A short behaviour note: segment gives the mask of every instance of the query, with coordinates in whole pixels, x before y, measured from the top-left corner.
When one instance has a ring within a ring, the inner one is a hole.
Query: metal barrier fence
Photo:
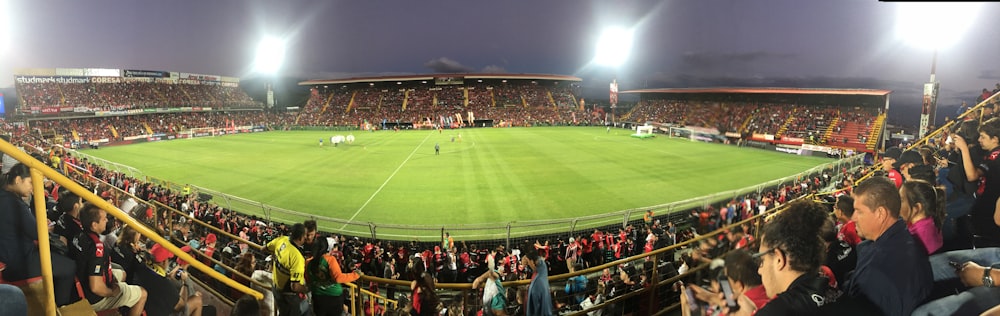
[[[634,315],[666,315],[676,310],[680,306],[679,293],[674,287],[676,282],[683,279],[695,278],[709,268],[709,263],[693,267],[682,273],[678,273],[675,264],[677,253],[686,251],[704,239],[716,238],[732,228],[747,224],[752,225],[752,233],[756,240],[764,219],[785,209],[789,203],[744,220],[733,223],[692,239],[645,253],[602,264],[575,272],[549,276],[548,280],[553,294],[552,299],[557,305],[572,306],[578,295],[604,296],[604,300],[584,309],[570,310],[560,310],[558,315],[586,315],[590,312],[601,310],[605,315],[621,315],[630,313]],[[446,306],[463,303],[466,312],[482,308],[482,290],[472,288],[470,283],[436,283],[436,287],[438,295]],[[614,275],[619,275],[624,270],[636,285],[624,293],[620,292],[613,295],[610,287],[616,282],[599,282],[603,270],[608,270]],[[513,298],[525,291],[530,279],[501,282],[508,295],[507,304],[508,314],[520,304]],[[409,293],[409,282],[368,276],[362,276],[363,280],[378,283],[381,288],[398,293]],[[566,284],[579,275],[587,279],[587,284],[604,284],[596,286],[587,286],[583,292],[567,293],[564,289]],[[814,194],[798,198],[805,200],[815,199]],[[557,262],[546,260],[550,268]]]
[[[852,169],[863,164],[863,155],[859,154],[815,167],[797,174],[755,185],[675,202],[572,218],[528,221],[514,221],[474,224],[446,224],[438,226],[397,224],[393,223],[352,221],[285,209],[249,199],[190,184],[190,188],[204,199],[238,212],[257,217],[266,222],[291,223],[300,223],[308,219],[317,220],[320,231],[385,240],[410,241],[441,241],[442,232],[447,231],[456,239],[469,240],[498,240],[561,233],[569,233],[617,223],[624,223],[641,218],[647,209],[660,215],[723,203],[745,196],[759,194],[768,189],[783,185],[799,183],[803,179],[810,179],[827,171],[832,175],[843,169]],[[78,152],[73,153],[109,169],[125,173],[135,178],[149,180],[179,192],[184,186],[143,174],[140,170]]]

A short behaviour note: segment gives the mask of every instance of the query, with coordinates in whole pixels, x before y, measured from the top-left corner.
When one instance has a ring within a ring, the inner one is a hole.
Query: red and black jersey
[[[581,237],[578,241],[579,244],[582,249],[582,253],[585,254],[589,254],[593,251],[593,247],[591,242],[586,238],[585,237]]]
[[[86,232],[79,235],[72,240],[73,247],[70,247],[71,253],[74,256],[77,267],[77,275],[85,296],[92,305],[104,298],[96,294],[91,291],[90,280],[90,276],[101,276],[106,286],[110,287],[115,281],[111,271],[111,253],[110,248],[106,250],[100,236],[91,232]]]
[[[477,254],[477,258],[479,258],[478,264],[482,266],[484,266],[488,263],[486,261],[489,254],[489,250],[486,247],[476,250]]]
[[[598,232],[593,233],[591,237],[593,241],[593,243],[598,249],[603,250],[605,247],[605,240],[603,232],[599,231],[596,231]]]
[[[984,170],[986,175],[984,177],[980,177],[976,193],[976,196],[982,196],[986,193],[987,185],[987,180],[992,176],[1000,172],[995,166],[997,163],[999,157],[1000,159],[1000,147],[990,152],[989,154],[985,155],[984,159],[977,167]],[[992,179],[995,180],[1000,180],[1000,179]]]
[[[439,272],[443,270],[445,263],[445,259],[446,255],[442,252],[435,252],[433,256],[434,271]]]
[[[465,273],[469,268],[471,264],[471,261],[469,253],[465,251],[463,251],[459,256],[459,265],[458,265],[460,274],[461,273]]]

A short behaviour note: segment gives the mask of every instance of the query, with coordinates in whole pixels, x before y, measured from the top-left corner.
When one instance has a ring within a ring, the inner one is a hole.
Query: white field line
[[[424,139],[398,167],[394,171],[383,183],[369,198],[356,212],[348,221],[349,222],[353,221],[360,212],[373,200],[388,183],[398,172],[404,166],[429,138],[432,133],[428,133],[428,135]],[[346,222],[341,228],[342,231],[347,225]]]

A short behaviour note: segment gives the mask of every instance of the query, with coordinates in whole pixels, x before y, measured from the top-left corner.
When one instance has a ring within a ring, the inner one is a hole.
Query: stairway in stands
[[[870,131],[867,143],[865,144],[867,149],[874,150],[879,140],[878,136],[883,132],[882,128],[884,125],[883,123],[886,118],[885,114],[880,114],[875,120],[873,124],[874,128]]]
[[[880,120],[876,119],[870,124],[847,121],[844,122],[844,126],[839,132],[835,130],[831,133],[826,142],[827,145],[833,147],[841,147],[848,148],[860,151],[868,150],[873,148],[867,144],[873,144],[876,140],[872,138],[873,132],[876,128],[871,128],[871,125],[875,127],[880,126]],[[864,136],[866,142],[862,142],[862,138],[858,136]]]

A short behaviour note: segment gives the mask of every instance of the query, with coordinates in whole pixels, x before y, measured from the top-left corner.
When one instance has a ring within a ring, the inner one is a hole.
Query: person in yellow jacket
[[[291,236],[280,236],[268,243],[265,249],[273,255],[274,269],[274,293],[279,316],[293,315],[298,316],[308,314],[308,304],[304,295],[308,290],[304,283],[305,259],[298,248],[304,244],[306,237],[305,226],[301,223],[296,223],[291,230]]]

